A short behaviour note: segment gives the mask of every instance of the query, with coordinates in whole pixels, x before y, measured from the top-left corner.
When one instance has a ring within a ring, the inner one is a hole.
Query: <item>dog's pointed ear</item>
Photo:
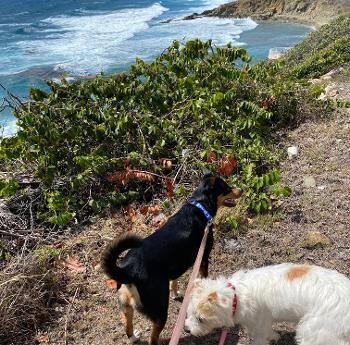
[[[214,186],[216,178],[214,174],[209,170],[205,168],[203,168],[203,172],[204,174],[203,179],[204,181],[209,183],[210,186]]]
[[[202,171],[204,178],[208,175],[209,176],[214,174],[208,169],[204,167],[203,166]]]
[[[215,303],[217,301],[218,297],[217,293],[215,292],[213,292],[209,294],[208,297],[208,301],[211,303]]]

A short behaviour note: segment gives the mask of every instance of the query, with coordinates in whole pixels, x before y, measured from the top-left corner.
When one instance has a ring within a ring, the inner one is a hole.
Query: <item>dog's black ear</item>
[[[206,168],[202,168],[203,177],[204,179],[208,177],[213,176],[213,174],[210,170]]]
[[[214,174],[210,171],[207,169],[203,170],[204,175],[203,180],[204,182],[209,184],[210,186],[214,186],[216,178]]]

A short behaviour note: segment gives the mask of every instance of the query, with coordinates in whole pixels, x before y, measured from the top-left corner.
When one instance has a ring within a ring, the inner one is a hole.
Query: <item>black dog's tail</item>
[[[118,287],[119,288],[121,284],[129,284],[133,283],[132,278],[123,268],[117,266],[116,260],[117,260],[121,253],[131,248],[135,248],[141,246],[142,242],[143,241],[141,237],[134,235],[128,235],[120,237],[113,239],[102,254],[101,262],[101,266],[105,273],[111,278],[117,281]]]

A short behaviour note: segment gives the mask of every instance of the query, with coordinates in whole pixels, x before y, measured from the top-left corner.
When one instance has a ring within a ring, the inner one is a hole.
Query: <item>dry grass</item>
[[[20,256],[16,261],[11,262],[7,266],[0,274],[0,344],[33,344],[32,338],[39,327],[52,316],[53,312],[51,305],[61,287],[59,283],[59,278],[49,269],[50,261],[49,257],[45,257],[33,255]]]

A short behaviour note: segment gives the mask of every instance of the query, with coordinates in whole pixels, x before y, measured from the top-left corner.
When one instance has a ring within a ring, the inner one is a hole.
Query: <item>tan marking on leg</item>
[[[177,280],[173,280],[171,281],[170,282],[170,292],[171,298],[175,299],[176,298],[178,297],[178,282]]]
[[[136,289],[134,285],[125,285],[123,284],[118,292],[118,297],[121,310],[122,314],[122,320],[125,326],[125,331],[128,337],[130,338],[134,336],[133,321],[134,309],[139,301],[139,296]]]
[[[129,289],[126,285],[122,285],[119,291],[119,300],[122,316],[122,320],[124,324],[125,327],[125,331],[129,339],[133,336],[133,318],[134,310],[131,304],[132,294],[131,294]]]
[[[129,338],[133,336],[134,332],[133,325],[133,319],[134,311],[132,307],[130,306],[126,306],[123,312],[126,320],[125,325],[125,329],[126,333]]]
[[[159,321],[157,322],[152,322],[152,330],[151,337],[149,343],[149,345],[159,345],[159,340],[160,334],[162,331],[165,325],[165,323]]]
[[[289,281],[292,281],[296,279],[301,278],[307,275],[310,270],[310,267],[305,265],[306,266],[298,266],[294,267],[288,271],[287,276],[287,277]]]

